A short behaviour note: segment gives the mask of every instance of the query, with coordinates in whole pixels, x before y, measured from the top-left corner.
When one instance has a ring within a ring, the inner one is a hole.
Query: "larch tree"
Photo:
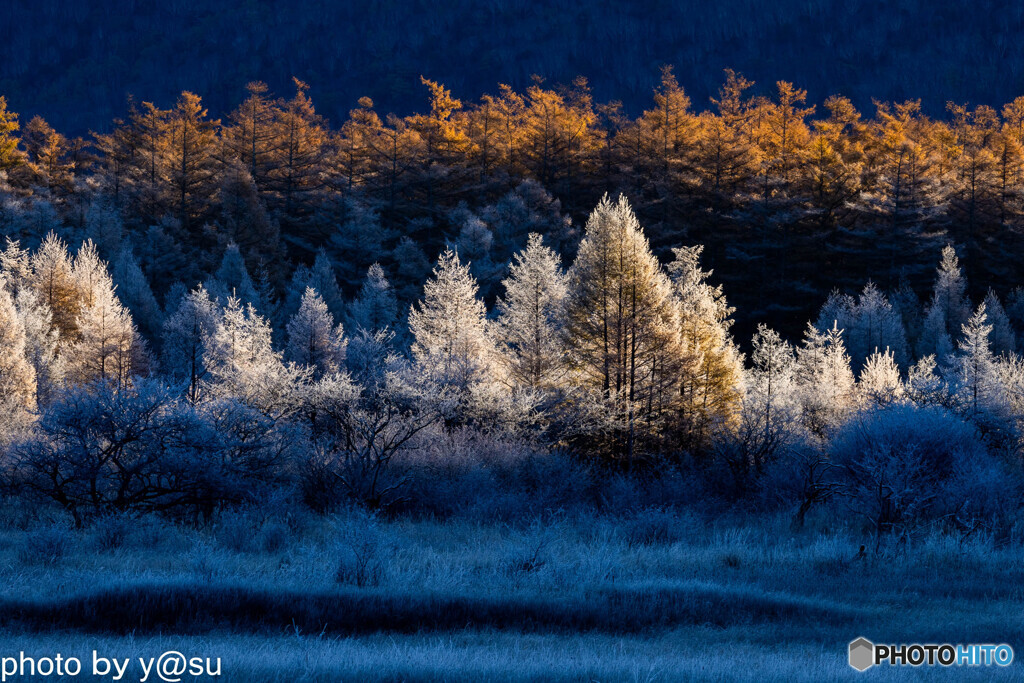
[[[26,355],[26,332],[11,294],[0,282],[0,447],[12,439],[30,423],[31,416],[36,407],[36,381],[35,372]]]
[[[215,177],[220,121],[209,119],[198,95],[185,90],[168,117],[168,135],[167,154],[168,172],[174,192],[174,200],[179,220],[187,233],[198,227],[209,209],[211,200],[216,188]]]
[[[113,267],[113,280],[117,288],[118,297],[128,309],[139,327],[152,339],[158,335],[162,321],[162,313],[146,277],[129,247],[125,246],[118,255]]]
[[[24,157],[19,147],[19,139],[17,135],[20,128],[18,120],[18,114],[9,110],[6,97],[0,95],[0,171],[8,171],[24,163]]]
[[[994,290],[989,289],[984,301],[988,322],[993,328],[989,338],[992,351],[996,356],[1012,353],[1016,350],[1016,336],[1011,323],[1001,302]]]
[[[857,388],[861,395],[870,402],[878,406],[885,406],[900,400],[905,392],[899,367],[891,350],[887,349],[883,351],[875,351],[867,358],[860,373]]]
[[[261,195],[267,191],[269,176],[275,162],[278,140],[274,125],[280,111],[280,102],[269,95],[269,87],[261,81],[247,83],[246,90],[249,96],[229,115],[229,126],[225,127],[224,136],[225,142],[234,155],[243,163]]]
[[[77,320],[82,303],[72,267],[72,260],[68,252],[66,244],[56,234],[51,231],[31,257],[32,286],[41,300],[50,310],[54,327],[58,330],[62,340],[72,340],[77,332]]]
[[[567,292],[567,277],[562,268],[559,255],[543,244],[542,235],[531,233],[525,249],[515,255],[509,269],[509,276],[502,282],[506,294],[498,299],[496,306],[499,315],[497,336],[501,344],[501,360],[510,383],[534,391],[549,391],[557,388],[564,379],[568,369],[563,345],[562,310]]]
[[[846,413],[853,403],[855,379],[850,367],[850,359],[843,340],[843,331],[834,323],[829,330],[822,332],[809,323],[803,343],[797,351],[796,375],[803,419],[808,429],[817,436],[824,436],[829,430],[842,422]]]
[[[934,354],[940,361],[953,352],[953,341],[959,338],[962,327],[971,315],[970,305],[965,294],[966,284],[961,272],[956,254],[952,246],[947,245],[942,251],[942,257],[938,268],[932,297],[925,313],[923,327],[918,352],[919,356]]]
[[[262,300],[247,267],[238,245],[232,242],[227,245],[221,263],[212,280],[208,281],[207,286],[211,295],[223,304],[230,297],[237,297],[244,303],[250,303],[259,310],[263,310],[266,304]]]
[[[569,273],[569,291],[566,302],[567,342],[571,360],[582,380],[607,407],[612,433],[611,454],[631,463],[638,451],[638,441],[661,434],[664,419],[678,407],[678,379],[686,360],[680,338],[679,309],[670,280],[657,261],[627,200],[621,196],[614,204],[606,195],[589,217],[578,255]]]
[[[910,363],[910,357],[906,336],[901,316],[874,283],[869,281],[857,299],[834,291],[823,307],[815,325],[820,331],[825,332],[836,326],[843,331],[844,341],[848,349],[854,371],[859,372],[870,355],[880,350],[890,349],[898,365],[905,367]]]
[[[962,336],[958,344],[959,352],[954,364],[955,374],[955,381],[959,389],[957,393],[964,410],[969,416],[976,417],[983,411],[992,407],[997,392],[998,380],[996,373],[995,359],[992,354],[989,339],[993,327],[988,322],[985,305],[983,302],[962,327]]]
[[[271,325],[260,315],[251,303],[243,305],[237,297],[229,297],[214,327],[204,338],[203,360],[207,371],[207,380],[203,383],[213,397],[238,400],[269,416],[278,418],[287,416],[297,410],[299,398],[298,391],[308,378],[309,371],[283,362],[282,353],[273,349]]]
[[[87,241],[75,256],[73,273],[81,306],[76,322],[77,333],[73,344],[68,350],[68,376],[79,384],[94,381],[112,381],[119,389],[126,386],[144,352],[141,340],[129,312],[115,296],[115,286],[107,270],[106,264],[100,259],[93,244]]]
[[[738,411],[742,382],[742,357],[735,345],[729,332],[732,322],[730,318],[735,309],[728,306],[721,286],[714,286],[706,282],[713,272],[701,270],[700,261],[703,245],[673,249],[676,258],[667,268],[679,301],[681,340],[684,353],[694,361],[681,375],[681,408],[683,427],[699,444],[709,438],[712,425],[724,426],[732,421]]]
[[[752,450],[753,462],[748,464],[757,472],[763,468],[763,459],[783,437],[783,433],[798,413],[798,404],[795,398],[795,379],[796,363],[792,347],[773,330],[762,323],[752,339],[752,367],[746,377],[746,414],[754,427],[755,436],[760,442],[760,447]]]
[[[334,319],[326,304],[315,289],[307,287],[298,310],[287,325],[288,342],[284,354],[284,359],[310,368],[314,379],[336,374],[344,366],[346,345],[342,324],[334,325]]]
[[[204,361],[204,341],[215,331],[220,315],[219,308],[201,284],[195,289],[183,295],[175,310],[168,316],[163,325],[162,340],[162,350],[163,368],[174,381],[183,385],[185,395],[192,404],[198,403],[202,386],[206,376],[206,365]]]
[[[467,264],[462,264],[454,251],[447,249],[440,256],[432,276],[425,285],[423,299],[412,306],[409,313],[409,327],[414,339],[411,350],[417,363],[425,374],[441,384],[464,390],[493,376],[496,350],[484,303],[477,297],[478,287]]]
[[[351,332],[363,330],[372,333],[384,329],[392,328],[396,324],[398,312],[396,295],[381,266],[375,262],[368,270],[364,281],[357,296],[348,307],[346,320]]]
[[[295,95],[278,109],[274,127],[272,167],[269,173],[271,191],[269,205],[279,215],[287,240],[302,248],[311,250],[310,220],[314,212],[312,201],[315,194],[322,186],[325,148],[328,138],[322,117],[318,115],[308,94],[308,84],[294,78]]]

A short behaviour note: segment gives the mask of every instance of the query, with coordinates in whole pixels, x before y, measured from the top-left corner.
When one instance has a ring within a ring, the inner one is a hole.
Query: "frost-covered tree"
[[[409,329],[413,336],[412,353],[421,371],[443,385],[447,385],[468,390],[472,384],[490,379],[494,371],[495,347],[484,303],[477,298],[477,285],[468,266],[461,263],[457,253],[447,248],[440,256],[432,276],[425,285],[423,299],[412,306],[409,313]]]
[[[899,400],[903,396],[904,390],[900,370],[890,349],[883,351],[877,351],[869,355],[860,373],[859,380],[857,387],[863,397],[878,406],[884,406]]]
[[[348,307],[347,316],[347,324],[352,334],[361,329],[371,333],[393,327],[397,320],[398,310],[395,292],[387,278],[383,268],[375,262],[367,271],[366,277],[356,298]]]
[[[332,264],[325,251],[320,249],[315,257],[306,286],[314,288],[323,300],[334,319],[340,321],[344,313],[345,303]]]
[[[989,337],[992,331],[992,325],[988,323],[985,304],[983,302],[962,327],[962,337],[958,344],[959,350],[954,365],[958,398],[964,410],[971,416],[976,416],[983,410],[992,408],[998,395],[997,387],[998,379],[996,375],[995,360],[990,347]]]
[[[5,287],[0,286],[0,446],[4,445],[19,432],[26,427],[36,406],[36,381],[34,368],[29,362],[26,355],[26,332],[10,293]]]
[[[585,234],[569,274],[569,292],[566,305],[567,337],[571,361],[580,374],[583,384],[609,406],[608,416],[612,421],[607,433],[613,434],[612,455],[631,461],[636,452],[637,438],[657,435],[662,429],[663,418],[678,405],[680,373],[687,361],[680,339],[679,310],[671,282],[650,250],[648,242],[627,200],[622,195],[614,204],[606,195],[588,218]]]
[[[819,331],[826,332],[835,326],[842,330],[845,343],[851,358],[853,370],[859,372],[870,355],[880,350],[889,349],[898,365],[903,367],[911,361],[901,315],[889,302],[886,297],[873,282],[868,282],[857,299],[833,291],[823,308],[815,325]]]
[[[938,405],[947,405],[949,398],[949,387],[937,371],[937,364],[934,355],[927,355],[918,360],[909,370],[905,388],[908,396],[917,406]]]
[[[565,378],[567,367],[562,334],[562,309],[567,292],[567,277],[561,267],[560,256],[544,244],[540,234],[532,233],[525,249],[515,254],[509,269],[509,277],[502,282],[506,294],[498,300],[496,307],[499,314],[497,334],[501,344],[501,360],[510,383],[533,390],[553,390]]]
[[[12,296],[16,296],[23,289],[31,285],[32,275],[31,257],[29,251],[22,248],[19,242],[7,237],[4,249],[0,250],[0,278],[5,284]]]
[[[993,327],[989,337],[991,349],[994,355],[1001,355],[1014,352],[1016,348],[1016,337],[1008,316],[994,290],[990,289],[983,302],[985,307],[988,323]]]
[[[684,422],[698,441],[705,440],[711,423],[725,423],[733,418],[740,399],[742,378],[742,358],[729,333],[733,308],[728,306],[721,286],[712,286],[707,281],[713,272],[701,270],[700,259],[704,246],[674,248],[675,259],[667,268],[679,302],[681,340],[684,353],[693,360],[681,377],[681,402]]]
[[[128,309],[124,307],[115,294],[115,286],[104,263],[91,242],[86,242],[75,257],[73,271],[81,303],[81,308],[76,320],[77,331],[73,342],[67,350],[67,372],[70,379],[80,383],[95,381],[112,381],[119,387],[124,387],[133,373],[137,373],[147,366],[145,349]]]
[[[65,243],[56,234],[51,231],[31,257],[32,285],[40,299],[50,310],[54,327],[58,330],[62,340],[73,338],[77,331],[77,319],[82,303],[77,282],[72,267],[72,261]]]
[[[753,351],[751,357],[753,367],[748,374],[747,383],[748,400],[756,412],[762,416],[762,426],[767,440],[771,440],[781,425],[787,423],[797,408],[794,400],[796,361],[792,347],[773,330],[762,323],[758,327],[752,341]]]
[[[966,286],[954,249],[948,245],[942,250],[942,257],[938,269],[932,297],[925,313],[923,325],[918,351],[919,356],[934,354],[941,361],[953,352],[953,341],[959,337],[962,327],[971,315],[970,306],[965,294]]]
[[[230,296],[238,299],[245,304],[251,304],[258,310],[264,310],[264,304],[261,300],[255,284],[246,266],[245,261],[237,245],[232,242],[227,245],[220,265],[213,278],[206,283],[206,290],[224,306]]]
[[[822,436],[831,428],[843,421],[854,397],[853,392],[855,382],[843,339],[843,331],[834,322],[832,328],[824,333],[809,325],[802,345],[797,352],[797,380],[805,425],[815,434]]]
[[[298,390],[308,378],[310,372],[282,362],[282,354],[273,348],[271,327],[268,321],[259,314],[251,303],[243,306],[239,299],[230,296],[214,327],[204,340],[204,361],[209,373],[205,383],[214,397],[235,398],[267,415],[281,418],[297,410],[300,398]]]
[[[191,403],[196,404],[200,397],[200,389],[206,375],[206,366],[204,362],[204,339],[208,338],[216,328],[220,314],[219,308],[200,284],[196,289],[183,295],[177,307],[164,323],[162,337],[162,349],[163,369],[174,381],[185,384],[185,394]]]
[[[32,288],[23,288],[18,292],[15,302],[18,316],[25,331],[26,347],[26,358],[33,368],[36,381],[36,390],[35,403],[42,408],[49,404],[64,383],[65,365],[64,359],[59,353],[59,332],[53,324],[51,311],[47,305],[41,301],[38,294]]]
[[[299,309],[287,325],[288,341],[284,356],[286,360],[311,368],[314,379],[336,374],[344,364],[346,344],[341,323],[335,326],[333,317],[324,301],[315,289],[308,287],[304,295]]]
[[[118,297],[131,313],[135,322],[151,339],[156,337],[162,323],[161,311],[147,279],[129,247],[124,247],[119,254],[113,268],[113,280],[117,288]]]

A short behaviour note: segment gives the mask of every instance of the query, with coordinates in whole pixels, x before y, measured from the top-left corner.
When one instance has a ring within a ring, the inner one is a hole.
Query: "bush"
[[[216,401],[197,407],[179,399],[158,383],[139,380],[131,389],[120,389],[109,383],[85,385],[68,390],[41,418],[36,435],[14,446],[2,472],[4,483],[12,490],[62,505],[80,527],[88,517],[131,510],[152,511],[194,511],[209,515],[217,505],[255,499],[264,487],[278,483],[286,476],[295,438],[264,415],[234,401]]]
[[[985,511],[979,506],[992,505],[1001,497],[992,484],[1002,479],[1000,464],[987,453],[975,429],[942,408],[896,405],[864,413],[850,421],[837,432],[830,445],[829,451],[848,505],[877,535],[896,530],[907,530],[928,521],[941,520],[955,522]]]

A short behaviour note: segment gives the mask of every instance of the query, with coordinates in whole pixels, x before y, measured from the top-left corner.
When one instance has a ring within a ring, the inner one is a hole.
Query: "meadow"
[[[1018,539],[977,534],[964,538],[927,530],[861,552],[864,536],[831,513],[812,516],[803,530],[793,531],[789,516],[702,515],[687,509],[646,509],[630,512],[551,512],[509,521],[462,516],[382,518],[346,509],[323,517],[269,505],[225,512],[204,524],[183,524],[148,516],[110,516],[75,530],[47,511],[7,504],[0,536],[0,657],[13,654],[78,656],[87,666],[93,650],[106,657],[154,657],[167,650],[222,660],[222,681],[439,680],[562,680],[635,681],[824,680],[1009,679],[1019,677],[1018,662],[1005,669],[944,670],[876,668],[860,675],[846,664],[847,643],[862,634],[875,642],[1022,642],[1024,548]]]

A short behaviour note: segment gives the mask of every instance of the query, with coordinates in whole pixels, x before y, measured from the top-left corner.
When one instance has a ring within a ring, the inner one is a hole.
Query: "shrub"
[[[254,499],[263,487],[277,483],[285,476],[295,439],[267,417],[239,403],[228,400],[211,402],[198,407],[178,399],[158,383],[139,380],[132,388],[120,389],[109,383],[85,385],[68,390],[41,418],[36,435],[16,445],[4,464],[3,479],[7,487],[40,499],[55,501],[70,513],[79,527],[87,517],[131,510],[154,511],[200,511],[208,516],[218,504]]]
[[[850,509],[867,523],[877,536],[895,530],[906,530],[929,520],[950,519],[958,515],[969,515],[980,499],[993,502],[992,479],[1000,466],[987,452],[974,428],[940,407],[918,407],[911,405],[895,405],[886,408],[865,412],[842,427],[832,440],[829,450]]]

